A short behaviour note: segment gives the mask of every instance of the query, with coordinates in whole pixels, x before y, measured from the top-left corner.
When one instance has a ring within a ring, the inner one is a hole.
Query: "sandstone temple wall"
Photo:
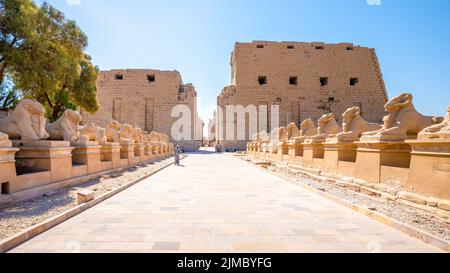
[[[171,130],[172,124],[179,118],[172,118],[171,115],[172,108],[177,105],[186,105],[190,108],[192,117],[191,140],[178,142],[171,139],[171,141],[183,146],[185,150],[193,150],[197,149],[202,138],[201,134],[202,130],[197,129],[201,126],[201,121],[198,116],[197,111],[197,94],[195,88],[192,84],[183,84],[182,77],[178,71],[165,71],[146,69],[128,69],[124,70],[118,70],[102,71],[99,76],[98,81],[98,97],[100,105],[100,110],[94,116],[82,111],[83,119],[83,124],[92,123],[102,127],[106,126],[112,118],[122,123],[127,123],[140,128],[148,132],[157,131],[171,136]]]
[[[250,43],[236,43],[231,59],[231,85],[224,88],[217,99],[217,105],[223,108],[227,105],[280,105],[280,127],[295,121],[299,127],[300,121],[310,118],[317,120],[324,114],[333,112],[339,118],[346,109],[355,105],[361,107],[363,117],[369,121],[378,122],[383,115],[383,106],[387,101],[387,95],[382,75],[376,54],[374,49],[354,45],[348,43],[332,44],[316,43],[255,41]],[[228,141],[218,142],[224,147],[244,148],[246,141]],[[215,130],[225,136],[226,132],[225,124],[226,118],[224,114],[217,123],[219,127]],[[269,121],[268,128],[269,133],[272,129]],[[271,115],[269,106],[268,117]]]

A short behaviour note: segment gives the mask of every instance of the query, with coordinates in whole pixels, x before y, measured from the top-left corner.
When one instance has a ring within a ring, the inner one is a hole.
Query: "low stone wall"
[[[306,172],[331,178],[341,185],[373,196],[382,197],[389,200],[406,200],[417,204],[433,206],[450,212],[450,142],[438,143],[419,141],[415,140],[402,142],[361,142],[329,144],[325,143],[289,145],[287,152],[280,149],[275,153],[251,149],[247,149],[248,156],[256,160],[268,161],[273,164],[289,166]]]
[[[105,146],[94,143],[84,146],[71,146],[70,142],[58,141],[35,141],[16,148],[0,148],[0,177],[2,192],[0,196],[0,206],[20,201],[28,200],[49,192],[65,187],[80,184],[99,176],[112,172],[157,160],[173,155],[173,151],[156,149],[149,143],[139,145],[137,150],[132,147],[126,155],[121,154],[121,149],[129,149],[129,145],[121,145],[117,143],[109,143]]]

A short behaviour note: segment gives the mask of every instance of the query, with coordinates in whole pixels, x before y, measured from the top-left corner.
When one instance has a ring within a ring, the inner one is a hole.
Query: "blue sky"
[[[394,96],[402,92],[414,93],[416,109],[427,115],[444,115],[450,102],[450,0],[281,0],[260,0],[256,1],[244,0],[92,0],[50,0],[49,2],[65,13],[67,17],[74,19],[89,37],[88,53],[93,57],[93,62],[103,70],[118,68],[149,68],[181,71],[185,83],[192,82],[196,87],[199,98],[200,114],[205,123],[211,117],[217,97],[223,86],[230,84],[230,54],[236,41],[243,42],[255,40],[294,41],[321,41],[329,43],[348,42],[376,49],[389,95]]]

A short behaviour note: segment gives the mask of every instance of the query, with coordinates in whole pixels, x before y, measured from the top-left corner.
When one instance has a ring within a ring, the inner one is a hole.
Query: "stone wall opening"
[[[259,75],[258,80],[259,85],[266,85],[267,83],[267,77],[265,76],[260,76]]]
[[[320,83],[322,87],[325,86],[327,86],[329,81],[329,78],[327,77],[321,77],[320,79]]]
[[[147,75],[147,80],[151,83],[156,81],[156,76],[153,74],[149,75]]]
[[[350,86],[356,86],[359,82],[359,78],[351,78],[350,81]]]
[[[116,79],[114,80],[123,80],[124,78],[125,77],[121,74],[115,74],[114,78]]]
[[[298,84],[298,77],[294,76],[291,76],[289,79],[289,84],[295,86],[299,85]]]
[[[10,194],[10,183],[8,182],[3,182],[5,183],[1,183],[1,190],[0,194],[3,195]]]

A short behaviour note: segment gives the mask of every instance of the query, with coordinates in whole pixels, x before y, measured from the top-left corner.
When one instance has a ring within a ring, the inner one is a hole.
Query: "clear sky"
[[[185,83],[192,82],[196,87],[199,98],[200,115],[206,124],[212,115],[217,96],[223,87],[230,83],[230,54],[236,41],[247,42],[254,40],[297,41],[322,41],[328,43],[349,42],[359,45],[376,48],[389,95],[394,96],[402,92],[414,93],[416,109],[427,115],[444,115],[450,102],[450,0],[442,0],[266,0],[126,0],[50,0],[49,2],[65,13],[67,17],[74,19],[89,37],[88,53],[93,57],[93,62],[103,70],[118,68],[149,68],[180,71]]]

